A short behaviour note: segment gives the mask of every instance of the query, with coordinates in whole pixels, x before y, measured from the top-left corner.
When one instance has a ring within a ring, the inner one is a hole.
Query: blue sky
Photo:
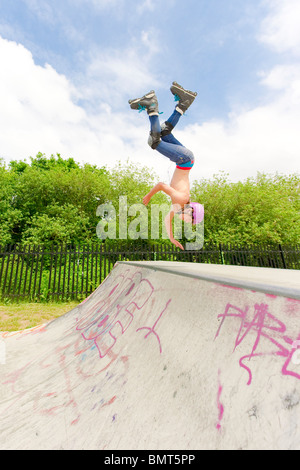
[[[147,146],[148,121],[146,113],[133,112],[129,107],[128,100],[155,88],[159,100],[162,121],[173,111],[174,101],[169,89],[173,80],[198,93],[197,98],[176,129],[176,137],[195,153],[196,164],[191,175],[193,179],[208,178],[221,171],[228,173],[233,181],[243,180],[260,172],[289,174],[299,172],[300,64],[300,2],[296,0],[170,0],[140,0],[15,0],[11,2],[0,0],[0,57],[1,61],[0,84],[0,156],[6,160],[26,159],[40,151],[48,155],[59,153],[66,158],[71,156],[77,161],[112,166],[118,161],[130,161],[153,168],[161,180],[168,180],[173,171],[173,164]]]

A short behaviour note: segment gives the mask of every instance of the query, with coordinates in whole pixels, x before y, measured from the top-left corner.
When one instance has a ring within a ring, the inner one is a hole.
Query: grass
[[[31,328],[52,320],[61,316],[77,306],[80,302],[72,301],[74,302],[56,303],[22,303],[6,305],[4,304],[0,304],[0,331],[17,331],[29,328]]]

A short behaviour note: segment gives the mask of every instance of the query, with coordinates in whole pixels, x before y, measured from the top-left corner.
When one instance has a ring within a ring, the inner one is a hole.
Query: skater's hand
[[[169,213],[166,215],[165,220],[165,225],[167,232],[167,233],[172,244],[174,244],[174,245],[182,250],[184,250],[184,248],[179,241],[174,238],[172,226],[172,221],[174,217],[174,207],[173,205]]]
[[[181,243],[177,240],[175,239],[171,239],[171,241],[174,245],[182,250],[184,250],[184,248]]]

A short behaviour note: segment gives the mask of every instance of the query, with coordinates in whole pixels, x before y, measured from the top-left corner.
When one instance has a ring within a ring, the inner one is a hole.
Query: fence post
[[[279,249],[281,256],[284,268],[284,269],[288,269],[287,268],[285,260],[284,255],[281,244],[279,244]]]
[[[222,249],[222,245],[223,244],[219,243],[219,249],[221,257],[222,262],[223,266],[225,264],[224,261],[223,253]]]
[[[181,260],[185,261],[197,259],[198,261],[222,264],[242,264],[250,266],[264,266],[281,267],[285,269],[299,269],[299,246],[295,247],[284,246],[280,244],[272,245],[272,249],[262,246],[252,246],[245,251],[243,247],[218,243],[204,247],[202,251],[196,253],[192,252],[183,254],[171,245],[151,245],[148,250],[137,247],[124,246],[124,250],[114,249],[101,243],[97,248],[83,245],[82,249],[76,245],[71,249],[64,245],[51,247],[49,251],[43,247],[34,245],[0,247],[0,298],[22,299],[26,300],[36,297],[40,297],[44,266],[48,272],[48,285],[47,300],[61,300],[70,296],[74,298],[90,293],[90,285],[99,284],[104,280],[112,268],[111,264],[121,255],[125,259],[134,259],[138,256],[155,260]],[[96,263],[92,258],[96,254]],[[47,253],[47,264],[44,258]],[[69,267],[67,261],[67,256],[69,256]],[[86,272],[86,277],[82,275]]]

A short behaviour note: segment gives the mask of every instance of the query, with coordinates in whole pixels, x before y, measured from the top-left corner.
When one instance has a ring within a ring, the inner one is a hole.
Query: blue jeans
[[[177,164],[183,164],[195,161],[194,160],[194,156],[192,152],[185,147],[170,133],[169,135],[163,136],[161,141],[156,148],[157,151],[171,160]],[[161,132],[161,127],[158,116],[149,116],[151,128],[151,131],[159,133]],[[179,120],[182,115],[175,109],[173,113],[167,121],[174,127],[175,127]]]

